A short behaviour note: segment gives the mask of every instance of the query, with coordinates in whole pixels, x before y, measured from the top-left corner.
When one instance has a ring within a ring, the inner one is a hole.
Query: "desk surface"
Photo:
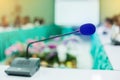
[[[1,66],[0,64],[0,80],[116,80],[120,79],[120,71],[109,71],[93,70],[88,70],[72,69],[57,69],[53,68],[55,69],[49,68],[40,68],[39,70],[34,76],[30,77],[26,77],[10,76],[6,75],[4,71],[7,67],[8,66]]]
[[[109,36],[101,35],[99,35],[101,43],[103,44],[105,51],[112,65],[113,69],[118,70],[120,70],[120,46],[115,46],[111,44],[111,41]]]

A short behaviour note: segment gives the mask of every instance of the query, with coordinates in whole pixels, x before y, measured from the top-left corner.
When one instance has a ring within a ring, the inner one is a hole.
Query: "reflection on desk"
[[[116,46],[111,44],[111,40],[110,36],[104,35],[99,35],[100,39],[101,42],[104,47],[104,49],[112,65],[113,69],[118,70],[120,70],[120,61],[119,63],[120,59],[120,46]]]

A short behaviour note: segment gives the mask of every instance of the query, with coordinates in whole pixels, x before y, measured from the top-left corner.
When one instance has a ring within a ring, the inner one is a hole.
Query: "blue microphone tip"
[[[96,29],[95,25],[91,24],[92,23],[89,23],[85,24],[81,26],[80,27],[80,33],[83,35],[91,35],[95,33]]]

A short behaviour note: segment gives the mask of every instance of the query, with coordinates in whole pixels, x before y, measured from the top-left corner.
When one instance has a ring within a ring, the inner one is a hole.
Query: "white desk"
[[[5,75],[7,74],[3,71],[8,67],[6,66],[1,66],[0,64],[0,80],[116,80],[120,79],[120,72],[118,71],[103,71],[97,70],[99,71],[92,70],[88,70],[72,69],[57,69],[41,68],[34,76],[30,77],[23,77],[15,76],[11,76]]]
[[[115,46],[111,44],[111,41],[109,36],[107,36],[99,35],[101,41],[104,47],[106,53],[112,65],[115,70],[120,70],[120,46]]]

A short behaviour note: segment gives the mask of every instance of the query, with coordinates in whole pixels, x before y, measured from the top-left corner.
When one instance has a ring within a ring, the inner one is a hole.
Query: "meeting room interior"
[[[120,0],[0,0],[0,80],[119,80],[120,78]]]

